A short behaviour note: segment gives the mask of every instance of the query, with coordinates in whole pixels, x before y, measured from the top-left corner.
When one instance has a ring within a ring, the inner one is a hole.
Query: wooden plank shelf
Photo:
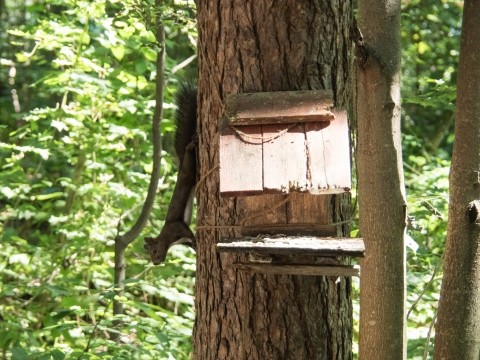
[[[217,252],[251,253],[275,255],[309,255],[330,257],[335,256],[363,257],[365,250],[363,239],[359,238],[340,238],[324,237],[302,236],[260,236],[256,237],[228,238],[221,239],[217,246]]]
[[[273,92],[247,93],[228,95],[226,103],[226,111],[229,123],[236,126],[244,125],[275,124],[296,123],[326,121],[333,121],[335,118],[331,110],[333,106],[333,96],[331,91],[327,90],[318,90],[314,91],[295,91]]]
[[[267,274],[292,275],[309,276],[332,276],[336,277],[343,276],[347,277],[354,276],[360,277],[360,267],[357,265],[339,265],[335,266],[317,265],[303,265],[281,264],[246,263],[234,263],[234,267],[240,270],[246,271],[257,272]]]

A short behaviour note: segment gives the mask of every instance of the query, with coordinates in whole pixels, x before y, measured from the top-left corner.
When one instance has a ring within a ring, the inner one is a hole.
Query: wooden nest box
[[[226,116],[220,120],[220,195],[241,197],[264,194],[281,194],[304,193],[317,195],[340,194],[351,190],[351,179],[349,132],[346,111],[334,108],[331,91],[294,91],[236,94],[226,98]],[[362,239],[358,239],[311,236],[307,231],[310,226],[303,227],[292,224],[293,231],[285,231],[289,224],[284,225],[280,234],[291,233],[287,235],[272,234],[271,227],[266,224],[265,229],[258,228],[256,233],[246,237],[222,239],[216,246],[219,252],[247,252],[251,261],[237,264],[238,268],[256,271],[305,275],[347,276],[358,275],[358,268],[339,264],[338,257],[350,257],[363,256],[364,246]],[[276,264],[274,259],[294,256],[310,260],[291,264]]]

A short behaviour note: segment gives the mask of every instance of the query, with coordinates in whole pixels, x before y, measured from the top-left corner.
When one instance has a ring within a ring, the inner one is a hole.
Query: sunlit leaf
[[[120,61],[124,58],[125,54],[125,49],[123,45],[116,45],[118,46],[111,47],[111,50],[113,55],[116,59]]]
[[[30,260],[30,256],[28,254],[24,254],[18,253],[20,254],[13,254],[9,257],[8,262],[11,264],[21,264],[25,266],[29,264]]]

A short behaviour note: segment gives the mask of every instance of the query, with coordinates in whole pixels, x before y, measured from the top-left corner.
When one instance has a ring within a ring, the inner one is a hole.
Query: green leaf
[[[54,360],[63,360],[67,357],[66,356],[62,351],[58,349],[55,349],[50,352],[50,353]]]
[[[427,14],[427,19],[433,22],[441,22],[440,18],[437,15],[433,14]]]
[[[11,199],[15,197],[16,195],[16,194],[10,187],[6,186],[1,186],[0,189],[0,193],[6,197],[7,199]]]
[[[150,48],[144,48],[143,47],[142,52],[144,55],[146,60],[153,62],[155,62],[157,58],[157,52]]]
[[[64,124],[66,123],[56,120],[52,120],[51,125],[51,126],[59,131],[59,132],[68,130],[68,127]]]
[[[28,360],[29,358],[28,352],[22,347],[20,346],[15,346],[12,350],[12,360]]]
[[[49,194],[39,195],[35,197],[36,200],[43,201],[59,198],[64,197],[64,193],[62,192],[55,192]]]
[[[116,59],[120,61],[124,58],[125,54],[125,49],[123,45],[116,45],[118,46],[113,46],[111,47],[111,51],[113,55]]]
[[[23,253],[20,253],[16,254],[12,254],[9,258],[8,262],[10,263],[8,264],[21,264],[25,266],[27,266],[28,265],[30,261],[30,256],[27,254]]]
[[[426,53],[426,52],[431,50],[430,46],[426,43],[426,42],[422,41],[418,43],[418,53],[422,55],[422,54]]]
[[[87,45],[89,44],[91,39],[89,34],[87,32],[83,32],[81,36],[80,41],[81,43]]]

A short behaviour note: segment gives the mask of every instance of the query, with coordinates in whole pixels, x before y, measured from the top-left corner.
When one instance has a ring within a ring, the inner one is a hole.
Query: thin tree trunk
[[[480,43],[478,39],[480,32],[480,0],[465,0],[464,8],[457,87],[457,106],[453,155],[450,176],[450,191],[449,216],[445,254],[444,271],[436,328],[435,345],[435,360],[449,359],[476,360],[480,359],[480,194]]]
[[[404,187],[400,125],[400,0],[361,0],[359,4],[359,29],[363,36],[357,38],[357,82],[358,154],[357,158],[360,223],[361,234],[365,241],[366,255],[361,263],[360,332],[359,355],[361,359],[402,359],[406,357],[405,344],[405,256],[404,238],[406,211]]]
[[[116,295],[123,295],[123,284],[126,274],[126,267],[125,252],[127,248],[139,235],[148,222],[148,218],[153,207],[155,199],[157,193],[158,183],[160,177],[161,157],[162,146],[160,128],[163,115],[164,74],[165,52],[165,32],[161,17],[161,11],[157,15],[156,39],[159,50],[157,54],[156,66],[157,72],[155,97],[156,101],[155,109],[152,121],[152,133],[153,153],[152,158],[153,166],[146,198],[139,216],[136,221],[129,230],[122,235],[118,234],[115,239],[115,268],[114,283],[116,287]],[[115,298],[113,309],[114,314],[118,315],[123,314],[123,304]],[[156,0],[155,7],[160,10],[161,0]]]
[[[243,257],[216,253],[215,244],[221,236],[239,236],[239,227],[244,224],[313,223],[329,224],[349,219],[348,196],[318,196],[298,194],[284,195],[265,195],[241,198],[220,198],[218,181],[219,153],[218,123],[223,114],[226,95],[245,92],[320,89],[333,89],[338,107],[348,107],[351,98],[349,85],[351,46],[349,31],[352,19],[352,1],[332,2],[328,0],[318,1],[274,0],[228,2],[220,0],[199,0],[197,4],[199,35],[199,111],[200,179],[198,185],[196,307],[197,316],[194,333],[195,359],[261,359],[351,359],[352,320],[349,279],[252,274],[235,270],[231,264]],[[342,233],[343,228],[332,226],[334,235]]]

